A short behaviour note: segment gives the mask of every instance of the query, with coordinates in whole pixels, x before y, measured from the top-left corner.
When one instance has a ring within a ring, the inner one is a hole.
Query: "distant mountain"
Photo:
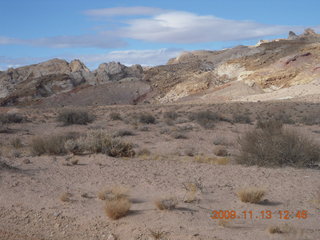
[[[139,65],[128,67],[116,62],[104,63],[92,72],[79,60],[74,60],[69,63],[63,60],[55,59],[41,63],[0,72],[0,106],[19,105],[29,105],[36,104],[40,106],[83,105],[158,103],[180,102],[187,101],[212,103],[222,101],[263,101],[293,99],[316,96],[320,96],[320,36],[311,29],[306,29],[304,33],[300,35],[290,32],[288,38],[269,41],[261,40],[256,46],[239,46],[218,51],[199,51],[185,52],[175,58],[169,60],[166,65],[144,68]]]

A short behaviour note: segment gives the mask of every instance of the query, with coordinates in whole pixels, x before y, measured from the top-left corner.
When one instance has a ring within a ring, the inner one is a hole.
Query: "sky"
[[[320,0],[188,0],[89,0],[0,0],[0,70],[5,70],[10,67],[17,67],[41,62],[54,58],[60,58],[69,61],[73,59],[79,59],[91,69],[95,69],[100,63],[114,61],[118,61],[126,65],[139,64],[149,66],[165,64],[169,58],[178,56],[181,52],[201,49],[216,50],[232,47],[238,45],[254,45],[261,39],[285,38],[290,30],[300,33],[306,28],[311,27],[320,33],[320,21],[319,14]]]

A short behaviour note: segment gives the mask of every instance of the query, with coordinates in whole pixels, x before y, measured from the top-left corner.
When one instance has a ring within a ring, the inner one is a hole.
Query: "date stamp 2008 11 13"
[[[285,220],[294,219],[307,219],[308,217],[308,211],[306,210],[288,211],[290,210],[280,210],[275,212],[269,211],[271,210],[255,211],[251,211],[253,210],[248,211],[222,210],[215,210],[211,212],[211,219],[271,219],[276,218]]]

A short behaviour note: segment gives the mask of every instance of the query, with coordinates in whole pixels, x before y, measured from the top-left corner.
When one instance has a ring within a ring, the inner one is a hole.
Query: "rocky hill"
[[[213,102],[222,101],[253,101],[285,99],[294,99],[312,96],[319,97],[320,89],[320,36],[311,29],[306,29],[304,33],[300,35],[290,32],[288,38],[269,41],[260,41],[256,46],[239,46],[218,51],[199,51],[185,52],[174,59],[170,59],[166,65],[143,69],[139,64],[128,67],[116,62],[102,63],[96,70],[90,71],[80,60],[74,60],[69,63],[63,60],[55,59],[35,65],[27,66],[0,72],[0,105],[4,106],[13,105],[28,105],[32,104],[45,105],[97,105],[112,104],[163,103],[187,101]]]

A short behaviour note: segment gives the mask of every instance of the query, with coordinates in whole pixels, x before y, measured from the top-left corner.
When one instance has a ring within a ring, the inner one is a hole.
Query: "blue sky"
[[[319,14],[320,0],[270,0],[266,1],[254,0],[199,0],[195,1],[165,0],[160,1],[146,0],[76,0],[0,0],[0,70],[40,62],[56,57],[65,59],[69,61],[77,57],[92,69],[102,62],[119,61],[128,65],[136,63],[147,65],[153,65],[164,64],[168,59],[177,55],[183,50],[210,49],[220,49],[241,44],[250,45],[254,44],[260,39],[265,39],[285,37],[290,29],[300,33],[307,27],[311,27],[320,32]]]

